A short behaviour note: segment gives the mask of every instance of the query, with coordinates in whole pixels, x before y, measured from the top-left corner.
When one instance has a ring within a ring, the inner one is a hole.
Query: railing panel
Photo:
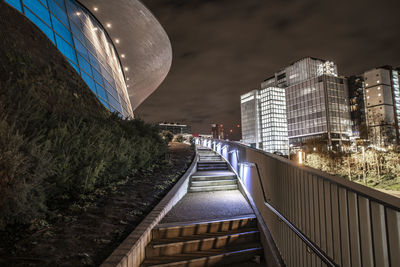
[[[386,224],[384,210],[384,206],[373,201],[371,203],[371,209],[372,227],[374,246],[375,266],[386,267],[390,266],[389,265],[388,252],[387,243],[386,228]]]
[[[334,247],[333,235],[332,216],[331,194],[330,186],[330,182],[328,181],[324,181],[324,200],[325,206],[326,228],[326,232],[327,250],[327,254],[330,258],[334,259],[333,247]]]
[[[400,260],[400,252],[399,254],[400,248],[400,212],[395,211],[391,209],[386,209],[387,219],[387,229],[391,229],[392,230],[390,234],[388,234],[388,238],[389,242],[388,242],[390,249],[389,248],[391,266],[395,266],[399,264]]]
[[[326,217],[325,208],[324,189],[324,182],[322,179],[318,179],[318,192],[319,204],[320,224],[320,231],[321,243],[320,248],[327,253],[327,249],[326,232]]]
[[[349,225],[350,238],[351,258],[351,262],[352,266],[361,266],[361,259],[360,240],[359,231],[360,231],[359,227],[358,216],[358,208],[357,197],[355,193],[353,192],[348,192],[348,203]]]
[[[367,267],[374,266],[373,251],[371,230],[370,213],[370,204],[368,199],[364,197],[358,196],[359,208],[359,215],[362,220],[360,218],[360,231],[362,234],[360,239],[361,241],[362,266]]]
[[[340,239],[341,237],[341,248],[342,262],[341,266],[345,267],[350,266],[351,262],[350,261],[350,251],[348,221],[347,195],[347,191],[344,187],[340,187],[338,188],[339,198],[339,218],[341,234]]]
[[[400,266],[400,201],[396,198],[339,177],[333,176],[314,169],[300,166],[293,162],[277,156],[232,142],[215,140],[211,142],[200,143],[208,145],[226,158],[238,173],[246,189],[251,196],[269,230],[278,250],[287,266],[386,266]]]

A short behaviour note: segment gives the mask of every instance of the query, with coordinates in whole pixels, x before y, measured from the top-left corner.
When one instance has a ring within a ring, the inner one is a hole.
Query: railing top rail
[[[280,162],[282,162],[292,167],[298,168],[303,171],[310,174],[317,176],[323,179],[339,185],[347,189],[374,201],[384,205],[384,206],[388,206],[395,210],[400,211],[400,198],[390,195],[369,187],[365,186],[361,184],[350,181],[341,177],[335,176],[330,174],[310,167],[302,166],[297,165],[296,163],[288,159],[257,149],[247,146],[237,142],[222,140],[214,140],[218,142],[226,143],[248,149],[274,159]]]

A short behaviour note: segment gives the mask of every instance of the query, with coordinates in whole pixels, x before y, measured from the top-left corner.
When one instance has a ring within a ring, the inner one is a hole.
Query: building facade
[[[261,125],[261,137],[263,150],[272,153],[278,153],[284,155],[288,155],[288,135],[286,115],[286,106],[285,89],[278,87],[269,87],[265,88],[262,88],[260,92],[260,103]]]
[[[363,76],[365,83],[365,93],[366,119],[368,130],[368,137],[370,141],[377,145],[384,146],[399,143],[399,130],[400,108],[399,77],[399,72],[388,65],[380,68],[373,69],[365,72]]]
[[[343,78],[324,74],[293,85],[286,88],[287,117],[288,125],[288,135],[290,144],[294,146],[300,146],[309,140],[317,138],[326,142],[329,149],[335,149],[335,146],[340,146],[344,141],[348,141],[351,134],[351,126],[349,108],[347,80]]]
[[[143,47],[135,47],[136,43],[122,44],[120,37],[111,37],[110,34],[117,36],[124,31],[126,39],[141,39],[141,41],[154,41],[148,36],[136,36],[142,26],[138,23],[132,23],[127,27],[127,22],[121,19],[126,14],[139,17],[145,16],[147,20],[146,26],[149,31],[153,30],[152,34],[158,38],[163,45],[163,54],[172,56],[169,40],[162,28],[148,10],[138,1],[133,1],[129,7],[122,8],[123,1],[102,2],[66,0],[6,0],[4,1],[22,13],[40,29],[59,50],[105,107],[112,111],[117,113],[126,118],[132,118],[134,107],[132,103],[145,100],[130,97],[142,89],[134,84],[134,80],[146,78],[137,76],[137,74],[130,75],[128,71],[135,69],[137,65],[144,64],[139,60],[139,54],[134,58],[128,50],[142,53],[147,49]],[[170,58],[164,62],[157,62],[158,71],[162,70],[162,75],[157,73],[148,79],[153,80],[164,78],[170,67]],[[159,54],[156,45],[151,49],[155,56]],[[156,90],[150,86],[145,90]],[[112,10],[119,8],[118,13]],[[124,25],[123,29],[117,25]],[[85,2],[89,6],[84,6]],[[126,54],[122,53],[126,49]],[[151,65],[148,60],[147,65]]]
[[[243,141],[248,144],[254,144],[259,133],[261,133],[262,148],[266,151],[273,153],[277,152],[287,154],[290,146],[301,147],[310,139],[317,139],[325,143],[327,149],[337,149],[343,142],[347,142],[352,134],[350,117],[347,80],[342,77],[338,77],[336,65],[330,61],[308,57],[299,60],[284,68],[262,82],[260,91],[254,90],[241,96],[242,129]],[[257,96],[259,96],[259,103],[255,102]],[[261,126],[256,126],[258,122]]]
[[[159,129],[162,130],[168,131],[175,135],[182,134],[191,134],[191,128],[190,126],[177,123],[172,123],[162,122],[164,123],[159,123]]]
[[[365,105],[364,97],[365,99],[364,90],[364,79],[362,75],[355,75],[348,77],[348,85],[349,97],[350,111],[352,132],[353,138],[357,139],[368,140],[368,134],[366,122]]]
[[[213,138],[216,139],[223,139],[225,138],[223,124],[211,124],[211,133]]]
[[[244,143],[256,148],[262,148],[261,129],[261,125],[260,102],[260,92],[257,90],[253,90],[245,94],[241,95],[241,117],[242,135],[242,139]]]

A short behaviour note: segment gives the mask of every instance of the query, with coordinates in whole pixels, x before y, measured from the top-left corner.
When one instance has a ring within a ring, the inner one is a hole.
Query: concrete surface
[[[239,190],[232,190],[230,191],[200,192],[201,193],[189,193],[180,200],[177,205],[173,207],[163,219],[161,223],[181,222],[190,221],[198,221],[214,219],[226,219],[228,218],[242,215],[253,214],[253,211]]]

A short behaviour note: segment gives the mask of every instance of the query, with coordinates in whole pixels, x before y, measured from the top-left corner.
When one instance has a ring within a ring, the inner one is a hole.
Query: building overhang
[[[169,71],[172,60],[172,50],[170,41],[164,29],[153,15],[142,3],[137,0],[79,0],[79,2],[89,10],[98,20],[103,26],[112,40],[120,59],[125,77],[129,96],[133,111],[152,93],[155,91],[165,78]]]

